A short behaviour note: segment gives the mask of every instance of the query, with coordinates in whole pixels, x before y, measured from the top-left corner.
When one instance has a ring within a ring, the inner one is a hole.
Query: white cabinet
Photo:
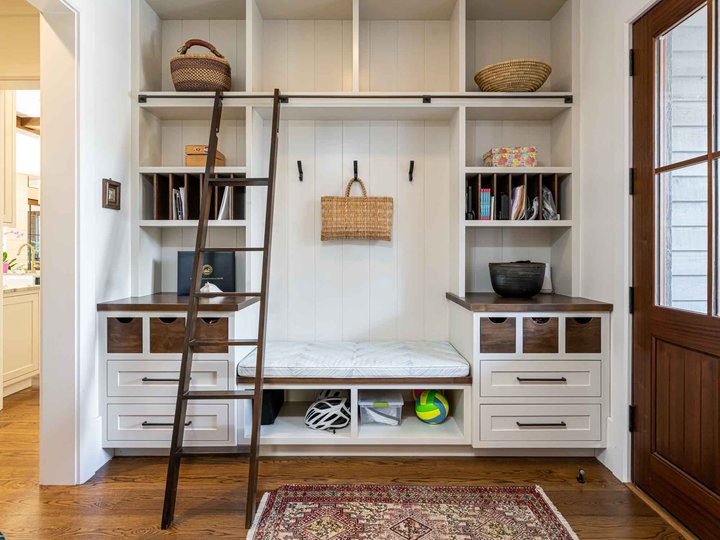
[[[19,291],[5,294],[3,298],[3,394],[6,396],[31,386],[31,378],[39,373],[39,354],[40,320],[39,314],[40,300],[40,292],[38,287],[27,291]]]
[[[15,188],[16,184],[15,161],[15,94],[11,91],[0,92],[0,120],[1,124],[0,135],[0,161],[2,178],[3,200],[3,223],[11,227],[15,227],[16,216],[15,205]]]

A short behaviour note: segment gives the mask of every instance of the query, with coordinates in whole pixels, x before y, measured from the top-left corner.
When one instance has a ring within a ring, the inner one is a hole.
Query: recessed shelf
[[[194,228],[198,226],[198,220],[139,220],[139,226],[143,228]],[[246,220],[212,220],[208,222],[210,227],[245,227],[247,224]]]
[[[139,173],[144,174],[205,174],[205,167],[183,167],[161,166],[159,167],[139,167]],[[246,174],[246,167],[242,166],[238,167],[234,166],[227,166],[219,167],[215,167],[215,173],[220,174]]]
[[[515,221],[511,220],[465,220],[465,226],[469,228],[498,228],[511,227],[516,228],[520,227],[535,228],[567,228],[572,227],[572,220],[557,220],[553,221],[539,220],[534,220],[530,221],[526,220],[519,220]]]
[[[364,444],[394,444],[398,445],[437,444],[463,444],[466,440],[463,431],[455,417],[449,416],[442,424],[431,425],[421,421],[415,416],[413,403],[406,403],[403,408],[402,421],[399,426],[389,426],[377,424],[360,424],[358,433],[357,441]]]
[[[572,108],[572,103],[558,103],[554,100],[546,100],[540,99],[532,100],[512,101],[512,98],[498,98],[499,103],[479,101],[468,106],[466,118],[470,121],[545,121],[554,119]]]
[[[465,172],[469,174],[572,174],[573,170],[572,167],[466,167]]]
[[[338,430],[334,433],[327,431],[309,429],[304,422],[305,415],[311,402],[285,402],[273,424],[261,426],[261,438],[263,443],[290,444],[301,444],[304,440],[312,444],[325,440],[329,444],[335,443],[351,442],[351,430],[350,426]]]

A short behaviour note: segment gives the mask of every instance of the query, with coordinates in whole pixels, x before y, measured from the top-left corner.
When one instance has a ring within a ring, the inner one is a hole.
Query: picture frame
[[[121,183],[108,178],[103,178],[102,207],[107,209],[120,210],[121,208]]]

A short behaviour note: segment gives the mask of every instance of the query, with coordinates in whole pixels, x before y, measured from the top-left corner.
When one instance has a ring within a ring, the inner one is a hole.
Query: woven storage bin
[[[197,39],[191,39],[177,49],[179,54],[172,57],[170,61],[171,75],[176,91],[228,91],[231,87],[231,68],[229,63],[224,57],[213,45],[205,41]],[[188,49],[193,46],[203,46],[214,54],[187,54]]]
[[[357,239],[384,240],[390,241],[392,236],[393,206],[393,197],[368,197],[366,188],[362,180],[354,178],[348,182],[344,197],[326,196],[321,197],[322,221],[321,240]],[[354,182],[359,182],[363,195],[359,197],[350,197],[350,191]]]
[[[498,63],[486,66],[475,75],[474,79],[480,90],[484,92],[533,92],[542,87],[551,73],[551,66],[544,62],[528,59],[517,59]]]

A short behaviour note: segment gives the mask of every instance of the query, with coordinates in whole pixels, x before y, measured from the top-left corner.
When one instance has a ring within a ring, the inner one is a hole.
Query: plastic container
[[[401,391],[383,390],[360,390],[358,398],[361,424],[381,424],[393,426],[400,426],[402,415],[402,410],[404,402]]]

